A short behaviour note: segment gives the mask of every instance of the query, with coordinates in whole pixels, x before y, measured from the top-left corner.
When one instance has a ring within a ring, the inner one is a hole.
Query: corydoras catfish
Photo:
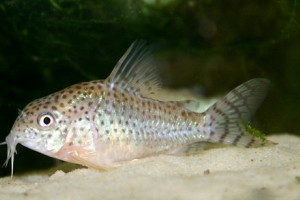
[[[11,158],[12,174],[13,168],[14,154],[18,143],[48,156],[93,168],[109,168],[117,166],[127,161],[162,154],[177,154],[186,151],[189,146],[202,142],[218,143],[246,147],[257,147],[270,143],[252,135],[244,124],[247,124],[253,114],[264,98],[269,84],[268,80],[260,78],[252,79],[237,87],[223,97],[204,112],[198,113],[190,109],[191,101],[161,101],[148,97],[157,91],[161,86],[153,56],[144,41],[136,41],[129,48],[119,61],[107,79],[80,83],[71,86],[42,98],[32,101],[21,111],[4,143],[8,146],[6,165]]]

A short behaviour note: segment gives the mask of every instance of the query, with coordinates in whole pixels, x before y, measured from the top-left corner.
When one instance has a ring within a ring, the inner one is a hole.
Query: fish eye
[[[50,127],[54,122],[54,118],[52,114],[48,112],[44,113],[42,113],[38,116],[37,121],[39,125],[40,126],[46,128]]]

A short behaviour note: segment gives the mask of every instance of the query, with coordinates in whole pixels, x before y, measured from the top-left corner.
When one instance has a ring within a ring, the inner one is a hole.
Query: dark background
[[[242,1],[234,0],[219,1],[215,0],[167,0],[103,0],[99,1],[73,0],[5,0],[0,2],[0,114],[1,142],[7,136],[20,109],[33,100],[64,88],[72,84],[79,82],[106,78],[109,74],[117,61],[133,41],[140,38],[145,39],[157,49],[157,57],[166,64],[162,76],[166,87],[177,88],[206,88],[202,91],[205,95],[211,96],[227,92],[243,82],[256,77],[266,77],[273,83],[268,96],[256,115],[257,127],[266,134],[290,133],[300,135],[299,121],[300,37],[299,2],[284,0],[246,0]],[[48,167],[57,161],[22,147],[19,144],[15,164],[15,173],[21,173],[31,170]],[[6,146],[0,146],[0,163],[6,160]],[[11,168],[1,168],[0,176],[8,174]]]

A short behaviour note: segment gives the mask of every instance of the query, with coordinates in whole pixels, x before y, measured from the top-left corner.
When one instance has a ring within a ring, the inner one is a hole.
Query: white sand
[[[55,200],[124,199],[186,199],[209,200],[220,199],[225,200],[229,199],[234,200],[295,200],[300,200],[300,181],[295,177],[300,177],[300,138],[290,135],[270,136],[269,139],[280,144],[275,146],[252,149],[247,149],[232,147],[225,147],[206,150],[196,156],[185,157],[165,156],[153,157],[135,161],[129,164],[110,171],[100,171],[82,168],[66,173],[62,171],[66,166],[62,165],[47,171],[33,173],[22,176],[15,176],[12,181],[9,177],[0,178],[0,200],[24,199],[41,200]]]

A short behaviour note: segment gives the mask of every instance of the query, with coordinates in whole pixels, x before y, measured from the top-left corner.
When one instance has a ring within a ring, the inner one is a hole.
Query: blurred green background
[[[263,77],[270,79],[272,84],[268,97],[259,110],[256,116],[257,127],[267,134],[288,133],[300,135],[299,119],[300,55],[300,37],[299,2],[295,0],[246,0],[242,1],[232,0],[220,1],[212,0],[94,0],[5,0],[0,2],[0,104],[1,142],[5,139],[20,109],[32,100],[46,95],[78,82],[106,78],[118,60],[133,41],[141,38],[146,40],[155,47],[159,59],[165,66],[162,75],[166,87],[175,88],[194,88],[194,90],[201,90],[204,95],[211,96],[225,93],[242,83],[252,78]],[[31,170],[47,167],[56,163],[53,159],[19,146],[15,162],[15,172],[20,173]],[[0,162],[4,162],[6,157],[6,146],[0,146]],[[1,169],[0,176],[8,175],[10,167]]]

